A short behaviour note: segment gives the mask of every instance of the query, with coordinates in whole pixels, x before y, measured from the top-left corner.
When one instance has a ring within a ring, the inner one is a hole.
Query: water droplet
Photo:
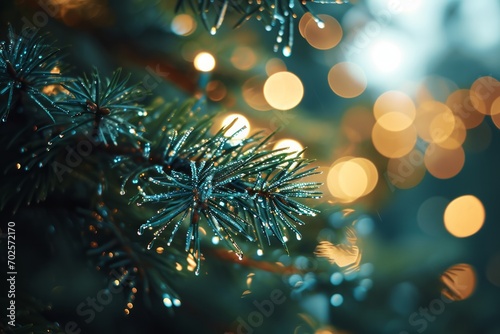
[[[272,26],[270,25],[266,25],[265,28],[266,31],[271,31],[272,30]]]
[[[179,307],[181,305],[181,301],[179,299],[175,298],[173,301],[174,306]]]
[[[262,249],[258,249],[257,251],[257,255],[260,256],[262,256],[264,253]]]
[[[163,301],[164,305],[169,308],[172,306],[172,302],[171,299],[170,299],[168,294],[164,294],[163,297],[164,295]]]
[[[126,193],[124,189],[121,189],[120,191],[120,195],[122,195],[122,196],[126,194],[124,193]]]
[[[301,234],[297,233],[296,234],[296,238],[297,240],[301,240],[302,238]]]
[[[63,138],[64,136],[64,134],[59,134],[59,138]]]
[[[144,231],[144,225],[141,225],[137,232],[138,235],[142,235]]]
[[[212,27],[210,31],[211,36],[212,35],[215,35],[217,31],[216,27]]]

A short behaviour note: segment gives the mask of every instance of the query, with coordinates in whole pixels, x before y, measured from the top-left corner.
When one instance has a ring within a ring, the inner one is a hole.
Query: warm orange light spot
[[[245,71],[250,69],[254,67],[257,61],[257,57],[254,51],[250,47],[242,46],[238,47],[234,50],[230,59],[231,62],[237,69]]]
[[[287,69],[286,64],[279,58],[270,58],[266,63],[265,69],[268,76],[270,76],[278,72],[286,71]]]
[[[317,23],[314,19],[309,20],[306,25],[304,31],[304,36],[310,45],[317,49],[324,50],[330,49],[334,47],[339,43],[342,38],[343,33],[342,28],[338,21],[334,18],[328,15],[322,14],[318,15],[322,22]]]
[[[338,95],[345,98],[353,98],[358,96],[363,93],[367,85],[367,79],[363,69],[354,63],[346,62],[342,62],[333,66],[328,73],[328,82],[333,92]]]
[[[439,179],[447,179],[455,176],[462,170],[465,160],[465,154],[463,149],[461,146],[455,149],[449,150],[441,147],[434,143],[430,143],[426,149],[424,159],[425,165],[430,174]]]
[[[342,202],[352,202],[357,199],[370,193],[375,187],[378,181],[378,173],[374,164],[369,159],[361,158],[344,157],[335,161],[328,173],[327,180],[327,185],[330,192],[335,198]]]
[[[223,119],[221,127],[229,127],[224,134],[225,137],[232,137],[230,138],[237,141],[245,139],[249,135],[250,131],[250,124],[247,118],[240,114],[229,114]]]
[[[206,89],[208,98],[213,101],[219,101],[223,99],[226,95],[227,94],[227,90],[223,82],[222,82],[218,80],[213,80],[208,83]]]
[[[476,288],[477,280],[475,271],[471,265],[467,264],[457,264],[447,269],[441,276],[441,282],[445,285],[441,291],[442,295],[452,301],[458,301],[466,299],[471,296],[475,289]]]
[[[367,180],[365,188],[361,196],[364,196],[372,192],[376,186],[378,181],[378,172],[376,167],[373,162],[365,158],[355,158],[350,161],[352,162],[359,165],[363,170],[364,174],[366,174]]]
[[[492,104],[496,98],[500,96],[500,82],[494,78],[490,76],[485,76],[477,79],[472,85],[470,91],[470,99],[472,104],[476,110],[483,114],[487,115],[491,115],[491,110]]]
[[[484,223],[485,217],[485,210],[481,201],[476,197],[472,195],[465,195],[460,197],[459,197],[449,203],[444,213],[444,224],[449,233],[460,238],[471,236],[480,230]]]
[[[297,153],[303,151],[304,148],[301,143],[295,140],[291,139],[281,139],[274,145],[273,150],[283,149],[279,152],[281,153],[285,153],[292,154]]]
[[[500,96],[493,101],[491,108],[491,116],[492,120],[496,127],[500,129]]]
[[[463,122],[466,128],[469,129],[477,127],[484,120],[484,115],[476,110],[473,105],[470,97],[470,93],[468,89],[459,89],[450,94],[447,99],[446,104],[452,111],[454,115],[459,117]]]
[[[171,29],[175,34],[183,36],[187,36],[191,34],[195,31],[196,27],[196,22],[190,15],[184,14],[178,14],[180,15],[176,15],[172,21],[171,25]]]
[[[339,185],[342,190],[344,194],[351,198],[359,198],[364,192],[367,187],[368,181],[368,177],[364,169],[360,165],[350,160],[343,163],[339,171]]]
[[[429,100],[422,103],[418,108],[415,123],[419,137],[428,142],[443,142],[450,136],[453,131],[455,124],[455,118],[452,111],[444,104],[437,101]]]
[[[265,81],[265,77],[256,76],[249,79],[243,84],[242,89],[242,94],[245,101],[248,105],[254,109],[261,111],[267,111],[273,109],[267,102],[264,96],[263,89]]]
[[[445,139],[435,143],[440,146],[447,149],[456,149],[460,147],[465,141],[467,133],[465,126],[461,118],[455,117],[454,123],[454,127],[452,131],[449,136]]]
[[[416,108],[411,98],[405,93],[398,91],[389,91],[380,95],[374,103],[373,112],[376,120],[380,122],[382,126],[388,130],[395,131],[400,131],[411,125],[415,119],[416,115]],[[390,122],[390,125],[385,123]]]
[[[326,258],[330,263],[335,264],[342,268],[345,268],[346,272],[358,271],[362,253],[357,245],[357,237],[355,231],[349,226],[346,230],[346,239],[345,243],[333,244],[328,241],[322,241],[317,245],[314,253],[316,256]]]
[[[392,131],[401,131],[409,127],[413,123],[413,119],[406,115],[401,113],[395,112],[390,112],[382,115],[378,120],[379,125],[387,130]]]
[[[401,131],[390,131],[384,128],[377,122],[374,126],[372,132],[372,141],[378,152],[384,156],[391,158],[399,158],[409,153],[413,148],[417,140],[417,132],[414,126],[411,126]]]
[[[313,15],[309,12],[306,12],[301,18],[298,25],[299,31],[301,35],[301,36],[305,38],[305,31],[306,27],[309,22],[310,21],[314,21]]]
[[[195,56],[194,61],[194,65],[196,69],[202,72],[208,72],[212,71],[215,67],[216,64],[215,59],[210,53],[206,52],[200,52]]]
[[[272,75],[266,80],[263,90],[266,101],[274,108],[280,110],[288,110],[297,106],[303,98],[304,88],[300,79],[294,74],[290,72],[284,71],[283,72],[279,72]]]

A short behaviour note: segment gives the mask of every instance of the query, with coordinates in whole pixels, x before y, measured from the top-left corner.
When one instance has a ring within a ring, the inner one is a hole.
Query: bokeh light
[[[449,233],[456,237],[463,238],[473,235],[479,231],[484,224],[485,216],[485,210],[481,201],[476,197],[472,195],[464,195],[455,199],[448,204],[444,213],[444,224]]]
[[[324,50],[330,49],[334,47],[339,43],[342,38],[342,29],[338,21],[334,18],[328,15],[322,14],[318,15],[318,16],[321,21],[319,24],[313,19],[308,20],[307,24],[303,30],[303,35],[307,41],[310,45],[317,49]]]
[[[454,114],[460,118],[467,129],[476,128],[483,120],[485,115],[477,111],[472,104],[470,93],[468,89],[460,89],[455,91],[449,95],[446,101],[446,105],[451,109]]]
[[[197,26],[195,21],[192,16],[185,14],[179,14],[174,17],[174,18],[171,23],[171,30],[176,34],[182,36],[187,36],[191,34],[195,31]]]
[[[403,53],[399,45],[390,41],[386,40],[381,40],[374,43],[371,47],[369,52],[372,63],[378,72],[386,74],[395,72],[401,65],[403,57]]]
[[[455,117],[452,111],[446,104],[433,100],[429,100],[424,102],[417,108],[417,116],[415,120],[415,124],[419,137],[429,143],[436,142],[444,142],[452,133],[455,126]]]
[[[472,266],[468,264],[458,264],[449,268],[442,274],[440,279],[444,286],[441,292],[443,296],[452,301],[457,301],[464,300],[471,296],[475,290],[477,282],[476,273]]]
[[[219,101],[223,99],[227,95],[227,91],[226,87],[223,82],[222,82],[218,80],[213,80],[208,83],[206,87],[206,90],[208,98],[213,101]]]
[[[335,294],[331,297],[330,301],[332,305],[332,306],[337,307],[341,306],[344,300],[342,295],[340,294]]]
[[[341,62],[333,66],[328,73],[328,83],[333,92],[338,95],[345,98],[353,98],[358,96],[364,92],[367,86],[367,81],[365,73],[361,67],[351,62]]]
[[[216,64],[215,59],[210,53],[206,52],[200,52],[195,56],[194,61],[194,65],[197,70],[204,72],[208,72],[212,71],[215,67]]]
[[[301,143],[293,139],[281,139],[274,145],[273,150],[283,149],[283,150],[279,152],[281,153],[285,152],[289,154],[297,153],[303,151],[304,148]]]
[[[431,142],[426,149],[424,157],[424,162],[426,167],[430,174],[439,179],[448,179],[457,175],[463,168],[465,161],[465,153],[462,147],[449,150]]]
[[[230,60],[234,67],[240,70],[246,71],[254,67],[257,61],[257,56],[255,52],[249,47],[243,46],[235,48],[232,54]]]
[[[266,63],[265,69],[268,76],[270,76],[278,72],[286,71],[287,69],[286,64],[279,58],[270,58]]]
[[[381,126],[390,131],[399,131],[403,130],[411,125],[415,119],[416,115],[416,109],[414,103],[410,97],[403,92],[397,91],[387,91],[378,97],[374,104],[373,111],[375,118]]]
[[[490,76],[485,76],[479,78],[475,80],[470,89],[469,93],[471,102],[474,108],[481,113],[485,115],[491,115],[491,109],[492,105],[496,98],[500,96],[500,82],[494,78]]]
[[[230,125],[234,120],[234,124],[229,128],[227,130],[224,135],[227,137],[232,137],[233,140],[240,140],[245,139],[248,135],[250,131],[250,124],[247,118],[240,114],[235,113],[226,116],[222,122],[222,127],[226,127]]]
[[[267,102],[274,108],[280,110],[288,110],[297,106],[302,100],[304,93],[304,88],[300,79],[294,74],[290,72],[284,71],[283,72],[279,72],[272,75],[267,79],[264,85],[264,96]]]
[[[377,151],[384,156],[390,158],[399,158],[409,153],[415,146],[417,139],[417,132],[414,126],[412,125],[401,131],[389,131],[376,122],[372,130],[372,141]]]
[[[327,184],[329,191],[335,198],[341,202],[352,202],[363,196],[368,194],[373,191],[378,181],[378,173],[374,164],[369,160],[365,158],[343,157],[334,162],[328,173],[327,180]]]
[[[267,111],[273,109],[266,100],[263,89],[265,82],[265,77],[260,76],[256,76],[249,79],[243,84],[242,89],[242,94],[245,101],[248,105],[254,109],[261,111]]]

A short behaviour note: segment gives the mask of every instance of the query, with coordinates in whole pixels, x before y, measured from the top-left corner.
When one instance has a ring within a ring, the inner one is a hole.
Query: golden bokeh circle
[[[300,79],[294,74],[287,71],[278,72],[270,76],[266,81],[263,88],[264,96],[268,104],[274,108],[280,110],[288,110],[297,106],[302,100],[304,93],[304,88]]]
[[[417,139],[417,132],[414,126],[411,126],[401,131],[389,131],[376,122],[372,130],[372,142],[378,152],[384,156],[390,158],[399,158],[409,153],[415,146]]]
[[[467,129],[474,128],[481,124],[485,116],[485,115],[477,111],[474,107],[471,100],[470,95],[470,91],[467,89],[460,89],[455,91],[449,95],[446,101],[446,105],[450,108],[455,115],[460,118]]]
[[[485,218],[485,210],[481,201],[476,197],[472,195],[464,195],[455,199],[448,204],[444,213],[444,221],[445,227],[449,233],[456,237],[462,238],[471,236],[478,232],[484,224]]]
[[[257,56],[255,52],[250,47],[244,46],[239,47],[235,48],[231,56],[230,60],[234,67],[240,70],[245,71],[249,70],[254,67],[257,62]]]
[[[330,49],[334,47],[339,43],[342,38],[343,33],[342,28],[338,21],[331,16],[323,14],[317,15],[322,22],[318,23],[313,19],[309,19],[303,31],[304,37],[310,45],[317,49],[321,50],[325,50]]]
[[[491,115],[491,110],[492,104],[500,95],[500,82],[496,79],[490,76],[483,76],[474,81],[469,91],[470,97],[471,102],[475,109],[481,113],[485,115]]]
[[[450,150],[442,147],[434,143],[432,143],[427,146],[424,157],[424,162],[426,167],[430,174],[439,179],[448,179],[457,175],[463,167],[465,162],[465,154],[463,149],[461,146],[455,149]]]
[[[194,65],[196,69],[202,72],[208,72],[212,71],[215,67],[216,63],[215,58],[210,53],[206,52],[200,52],[195,56],[194,61]]]
[[[400,126],[408,127],[415,120],[416,114],[416,109],[415,105],[413,101],[406,93],[399,91],[392,90],[382,93],[376,100],[373,107],[373,112],[376,120],[380,120],[382,118],[387,114],[395,115],[391,118],[398,117],[397,115],[407,116],[402,118],[403,123],[404,124]],[[398,131],[397,129],[393,129],[393,131]],[[391,127],[386,129],[391,130]]]
[[[334,93],[341,97],[348,98],[353,98],[358,96],[364,92],[367,86],[367,78],[362,68],[354,63],[348,62],[341,62],[333,66],[328,73],[328,82],[330,87]]]
[[[196,29],[196,21],[190,15],[186,14],[180,14],[175,16],[171,23],[171,30],[176,34],[182,36],[187,36],[193,33]]]
[[[265,99],[263,89],[265,81],[265,77],[259,76],[255,76],[245,81],[242,87],[242,92],[243,98],[248,105],[254,109],[261,111],[267,111],[272,109]]]
[[[417,110],[417,115],[415,120],[415,124],[419,137],[429,143],[436,142],[443,142],[450,136],[453,131],[455,124],[455,117],[452,111],[446,104],[432,100],[428,100],[420,104]]]
[[[477,276],[473,267],[468,264],[458,264],[449,268],[442,274],[440,279],[444,286],[441,292],[443,296],[452,301],[457,301],[464,300],[471,296],[475,290],[477,283]]]

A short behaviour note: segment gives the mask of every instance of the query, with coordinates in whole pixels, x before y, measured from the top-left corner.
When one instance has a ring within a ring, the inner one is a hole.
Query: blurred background
[[[92,271],[85,256],[68,243],[64,230],[51,234],[52,246],[37,241],[35,235],[49,233],[43,219],[19,228],[19,265],[25,267],[30,277],[18,278],[20,289],[50,308],[45,317],[64,327],[73,321],[83,333],[420,333],[500,333],[499,311],[500,263],[498,192],[500,188],[500,130],[500,2],[495,0],[471,1],[447,0],[358,0],[343,4],[307,4],[314,16],[295,2],[293,26],[272,26],[264,14],[257,13],[237,28],[232,28],[243,16],[229,7],[219,28],[217,24],[206,26],[187,1],[176,11],[176,1],[144,0],[35,0],[4,1],[0,4],[2,40],[9,21],[17,28],[32,26],[50,34],[69,54],[65,59],[75,73],[88,72],[94,65],[106,74],[121,66],[147,89],[169,101],[198,97],[217,113],[217,127],[238,117],[238,124],[247,124],[250,134],[260,129],[269,132],[279,129],[274,146],[300,150],[324,172],[315,179],[324,183],[322,201],[313,203],[323,212],[300,229],[304,237],[289,244],[290,256],[279,248],[265,252],[251,248],[243,264],[224,255],[210,236],[200,277],[194,275],[192,266],[176,266],[182,277],[173,277],[173,285],[183,304],[176,308],[159,297],[149,308],[137,300],[132,308],[120,293],[90,322],[76,310],[78,305],[104,288],[98,274]],[[222,5],[223,1],[205,1],[211,9]]]

